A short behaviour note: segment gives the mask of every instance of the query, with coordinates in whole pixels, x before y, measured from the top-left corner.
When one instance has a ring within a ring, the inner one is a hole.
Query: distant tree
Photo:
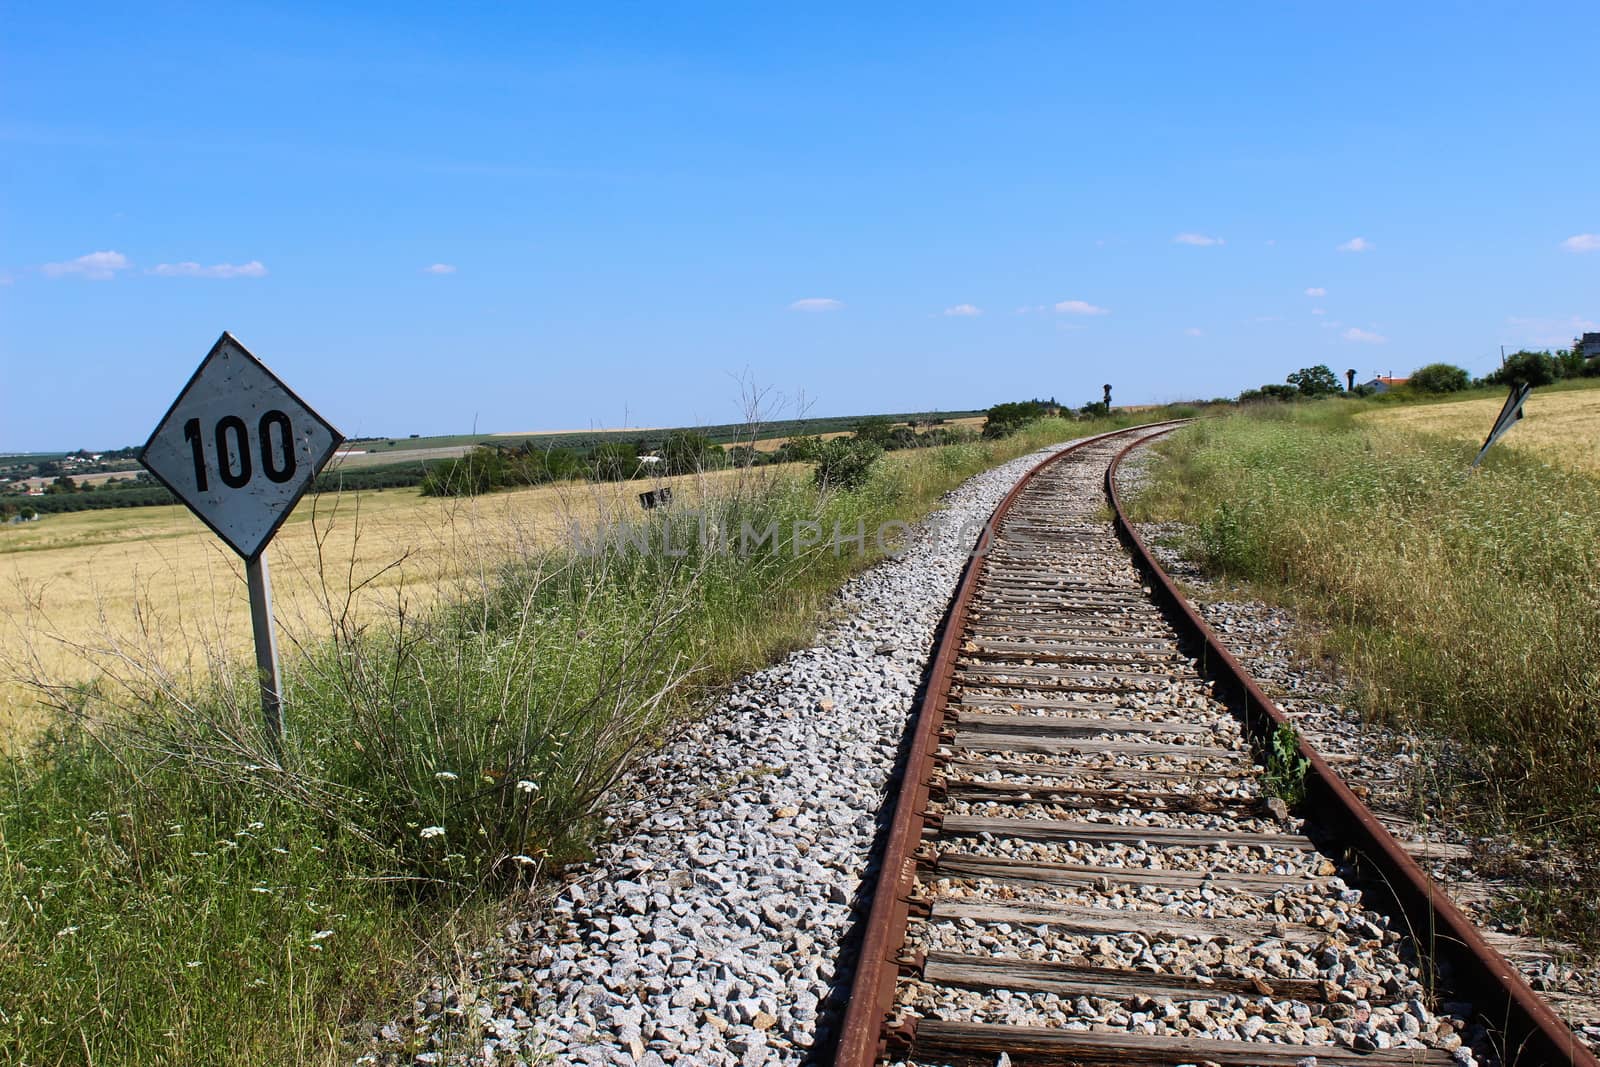
[[[1087,403],[1077,410],[1082,417],[1088,418],[1107,417],[1110,412],[1110,404],[1103,399]]]
[[[886,449],[899,449],[914,448],[926,443],[912,426],[903,424],[894,427],[890,432],[886,441],[883,446]]]
[[[1265,400],[1293,400],[1301,394],[1294,386],[1274,383],[1268,383],[1257,389],[1242,391],[1238,398],[1241,403]]]
[[[72,493],[78,491],[79,487],[72,477],[65,475],[60,475],[44,490],[49,494]]]
[[[623,480],[633,477],[640,469],[640,448],[637,443],[617,442],[608,442],[596,446],[590,454],[589,463],[593,476],[599,480]]]
[[[1524,384],[1539,386],[1552,384],[1558,377],[1557,365],[1553,357],[1547,352],[1537,352],[1522,350],[1507,357],[1501,368],[1483,379],[1484,383],[1501,385]]]
[[[816,462],[820,457],[823,442],[819,435],[801,435],[785,441],[779,449],[780,460],[784,462]]]
[[[712,469],[720,469],[725,463],[725,454],[720,446],[715,444],[702,432],[690,430],[680,430],[668,434],[660,451],[668,474],[680,474]]]
[[[1341,391],[1336,377],[1326,364],[1301,369],[1288,375],[1286,379],[1287,383],[1295,388],[1302,397],[1312,398],[1334,395]]]
[[[874,444],[882,448],[889,447],[893,429],[893,422],[888,417],[879,415],[866,418],[856,423],[853,428],[853,439]]]
[[[1457,366],[1440,362],[1426,365],[1413,371],[1408,380],[1411,387],[1421,392],[1432,394],[1441,394],[1464,390],[1469,385],[1469,376],[1467,371]]]
[[[1559,377],[1564,379],[1585,376],[1587,361],[1581,352],[1573,350],[1560,350],[1555,353],[1553,358]]]
[[[1036,399],[1023,402],[1002,403],[991,407],[986,413],[986,420],[982,430],[982,436],[990,439],[1005,437],[1015,432],[1027,423],[1046,415],[1046,404]]]

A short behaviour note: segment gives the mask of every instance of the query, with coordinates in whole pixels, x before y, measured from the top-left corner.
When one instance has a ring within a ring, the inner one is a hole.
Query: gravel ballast
[[[1506,854],[1527,855],[1539,849],[1470,831],[1454,813],[1464,800],[1452,790],[1484,778],[1468,749],[1458,743],[1369,721],[1350,700],[1333,665],[1305,653],[1305,637],[1317,628],[1287,610],[1244,597],[1218,584],[1176,548],[1190,532],[1180,524],[1142,524],[1140,531],[1165,569],[1182,584],[1186,596],[1247,670],[1263,685],[1304,736],[1335,768],[1397,839],[1574,1030],[1575,1035],[1592,1049],[1600,1048],[1600,961],[1570,946],[1537,938],[1503,917],[1517,914],[1516,894],[1524,891]],[[1119,488],[1126,496],[1136,493],[1154,456],[1148,449],[1135,452],[1119,472]],[[1479,868],[1499,869],[1498,876],[1486,876]]]
[[[387,1025],[362,1062],[415,1062],[750,1065],[799,1063],[828,1048],[850,976],[834,968],[851,957],[852,932],[869,901],[862,887],[892,771],[940,621],[981,526],[1019,477],[1060,445],[1004,464],[964,482],[915,532],[902,556],[879,563],[846,583],[835,601],[836,618],[809,647],[735,684],[723,701],[635,769],[611,817],[614,834],[592,862],[577,870],[543,916],[508,926],[500,945],[479,960],[486,976],[471,989],[440,980],[418,1002],[410,1026]]]

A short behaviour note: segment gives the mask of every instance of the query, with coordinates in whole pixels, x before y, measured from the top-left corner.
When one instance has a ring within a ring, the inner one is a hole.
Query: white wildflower
[[[315,931],[311,936],[311,941],[320,941],[332,936],[335,932],[331,929]]]
[[[188,968],[197,968],[202,965],[201,961],[187,961],[185,965]]]
[[[531,793],[536,791],[540,788],[537,782],[530,780],[520,780],[517,784],[517,788],[520,792],[527,793]]]
[[[458,777],[455,773],[447,771],[441,771],[435,773],[434,777],[438,780],[443,781],[455,781]]]
[[[446,829],[442,826],[427,826],[420,829],[420,836],[424,839],[429,839],[443,836]]]
[[[67,937],[76,933],[80,927],[73,925],[64,928],[57,933],[56,937]]]
[[[535,859],[527,855],[519,854],[511,857],[513,861],[523,866],[531,866],[537,863]]]

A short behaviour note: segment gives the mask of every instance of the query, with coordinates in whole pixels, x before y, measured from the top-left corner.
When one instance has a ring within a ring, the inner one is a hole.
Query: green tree
[[[1264,400],[1291,400],[1300,395],[1298,390],[1293,386],[1274,383],[1268,383],[1257,389],[1242,391],[1238,398],[1240,402],[1246,402]]]
[[[820,458],[823,442],[819,435],[802,435],[786,440],[779,450],[780,460],[784,462],[815,462]]]
[[[886,448],[890,446],[893,424],[888,417],[879,415],[866,418],[856,423],[852,429],[854,440],[874,444],[881,448]]]
[[[1439,394],[1464,390],[1469,385],[1469,376],[1467,371],[1457,366],[1441,362],[1429,364],[1415,370],[1410,374],[1409,383],[1412,388],[1425,393]]]
[[[1558,377],[1557,364],[1549,352],[1537,352],[1522,350],[1507,357],[1501,368],[1485,378],[1484,383],[1505,385],[1522,384],[1541,386],[1553,383]]]
[[[1302,397],[1312,398],[1334,395],[1342,391],[1337,378],[1326,363],[1301,369],[1288,375],[1286,379],[1287,383],[1295,388]]]
[[[594,477],[599,480],[622,480],[634,477],[640,467],[640,449],[638,443],[608,442],[595,447],[589,456],[590,467]]]
[[[702,432],[690,430],[670,432],[663,443],[661,455],[668,474],[681,474],[720,468],[725,465],[725,454],[722,448],[714,443]]]
[[[1045,415],[1045,405],[1037,399],[1023,402],[1002,403],[988,409],[981,436],[988,438],[999,438],[1007,436],[1015,432],[1027,423]]]

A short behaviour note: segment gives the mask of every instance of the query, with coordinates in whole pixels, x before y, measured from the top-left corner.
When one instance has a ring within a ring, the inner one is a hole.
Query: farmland
[[[180,674],[204,675],[216,660],[238,660],[250,647],[249,617],[241,563],[182,506],[168,506],[54,515],[41,522],[0,528],[0,739],[27,737],[36,723],[36,701],[19,676],[68,683],[84,681],[105,657],[153,662]],[[324,495],[304,499],[268,550],[282,640],[286,651],[326,635],[336,615],[348,614],[359,625],[414,614],[445,597],[482,588],[507,558],[558,542],[573,524],[636,511],[635,494],[658,483],[564,483],[470,499],[422,498],[414,488]],[[731,470],[662,480],[688,502],[741,476]],[[760,477],[785,477],[789,468],[782,465],[761,469]]]
[[[1496,444],[1556,465],[1600,474],[1600,389],[1586,383],[1571,388],[1536,389],[1524,406],[1525,419]],[[1363,422],[1477,444],[1483,440],[1505,400],[1502,395],[1496,397],[1387,409],[1361,416]]]
[[[724,445],[749,443],[753,437],[778,441],[801,435],[836,435],[847,433],[868,415],[806,417],[766,421],[754,427],[748,422],[685,427],[647,427],[561,431],[506,432],[398,438],[355,438],[346,445],[352,459],[366,455],[366,463],[445,458],[463,453],[477,444],[492,444],[511,448],[529,441],[541,448],[586,450],[609,442],[642,442],[644,449],[659,448],[669,434],[685,431],[703,433],[712,443]],[[918,424],[981,421],[982,412],[970,410],[897,413],[885,415],[891,422]]]

